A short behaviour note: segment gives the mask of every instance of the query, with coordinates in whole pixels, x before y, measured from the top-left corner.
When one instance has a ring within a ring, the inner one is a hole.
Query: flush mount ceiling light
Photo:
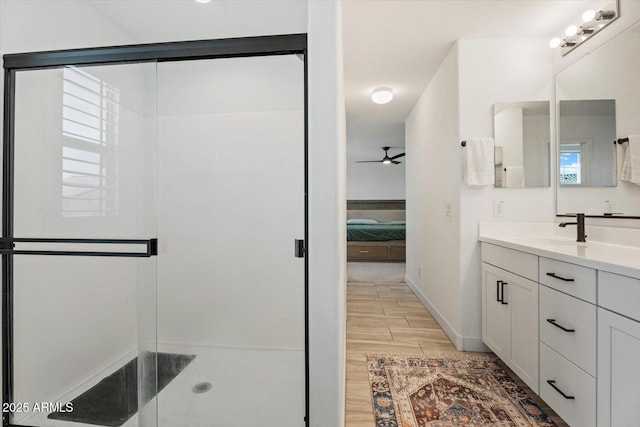
[[[372,93],[371,98],[374,103],[379,104],[385,104],[389,102],[393,99],[393,92],[391,88],[387,87],[381,87],[376,89]]]
[[[555,37],[549,41],[550,48],[561,48],[561,52],[563,56],[567,54],[572,50],[583,43],[603,28],[618,18],[619,14],[619,0],[609,1],[592,1],[591,3],[599,8],[587,10],[579,17],[575,20],[582,20],[581,25],[570,24],[565,30],[563,38]]]
[[[211,0],[194,0],[195,2],[204,4],[206,3],[210,3]]]

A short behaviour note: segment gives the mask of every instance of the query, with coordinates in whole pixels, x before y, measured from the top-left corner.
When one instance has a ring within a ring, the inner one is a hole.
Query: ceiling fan
[[[402,153],[391,157],[389,157],[388,151],[391,147],[386,146],[388,147],[382,147],[385,153],[383,158],[382,160],[364,161],[358,161],[355,163],[378,163],[389,164],[393,163],[394,164],[399,164],[403,162],[398,161],[394,160],[401,157],[402,157],[406,155],[406,153]]]

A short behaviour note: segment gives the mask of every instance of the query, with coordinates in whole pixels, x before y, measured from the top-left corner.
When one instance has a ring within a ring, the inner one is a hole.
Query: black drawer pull
[[[566,399],[570,400],[574,400],[575,398],[575,396],[571,396],[567,395],[558,388],[555,384],[555,380],[547,380],[546,382],[560,394]]]
[[[501,281],[501,289],[502,297],[500,301],[502,305],[508,305],[508,302],[505,302],[504,297],[504,285],[505,285],[509,284],[507,282]]]
[[[500,287],[501,283],[504,283],[500,280],[499,279],[496,283],[496,300],[497,302],[501,302],[500,295]]]
[[[556,323],[555,319],[546,319],[547,322],[557,327],[566,332],[575,332],[575,329],[568,329]]]
[[[552,272],[547,272],[546,275],[563,281],[569,282],[573,282],[576,280],[572,278],[567,278],[559,276]]]

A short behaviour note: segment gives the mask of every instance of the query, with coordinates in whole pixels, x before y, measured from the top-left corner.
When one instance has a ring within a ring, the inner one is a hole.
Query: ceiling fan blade
[[[390,157],[390,160],[392,160],[402,157],[406,155],[406,153],[403,153]]]
[[[356,163],[372,163],[370,162],[376,163],[380,163],[383,161],[377,160],[375,161],[356,161]]]
[[[394,160],[390,161],[394,164],[400,164],[403,162],[396,161]]]

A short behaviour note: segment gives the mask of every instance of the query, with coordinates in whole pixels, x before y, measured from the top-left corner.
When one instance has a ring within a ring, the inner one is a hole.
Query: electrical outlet
[[[452,207],[450,203],[447,203],[445,209],[445,214],[447,217],[451,217],[453,214]]]
[[[612,203],[608,200],[605,200],[604,203],[603,207],[603,211],[605,214],[608,213],[612,213],[613,211]]]
[[[493,216],[496,217],[504,217],[504,201],[494,201],[493,204]]]

